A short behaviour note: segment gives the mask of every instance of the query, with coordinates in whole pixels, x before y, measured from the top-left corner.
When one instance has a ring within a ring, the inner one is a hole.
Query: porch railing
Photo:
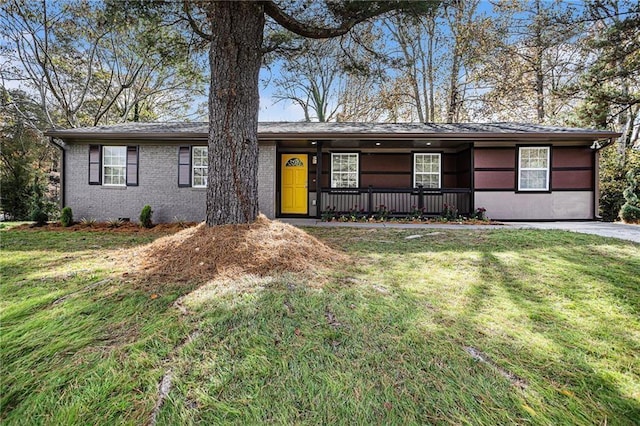
[[[445,205],[456,208],[461,215],[468,215],[472,212],[471,189],[465,188],[453,188],[427,189],[422,187],[414,188],[381,188],[367,187],[365,188],[322,188],[318,203],[320,213],[329,209],[338,212],[361,211],[371,215],[377,212],[383,206],[393,215],[402,216],[411,214],[419,210],[422,214],[435,216],[442,213]]]

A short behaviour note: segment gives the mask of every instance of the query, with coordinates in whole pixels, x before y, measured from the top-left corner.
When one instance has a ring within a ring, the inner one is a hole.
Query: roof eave
[[[315,133],[303,132],[259,132],[258,136],[259,140],[298,140],[302,139],[321,140],[332,140],[341,139],[360,140],[364,139],[379,140],[402,140],[433,139],[459,141],[464,140],[488,140],[497,141],[510,140],[551,141],[601,140],[619,137],[622,133],[612,132],[572,133],[555,133],[551,132],[539,133],[440,133],[359,133],[319,132]],[[50,130],[43,133],[47,136],[70,140],[161,140],[165,141],[172,140],[208,140],[208,134],[200,132],[172,132],[166,133],[144,132],[115,133],[79,132],[60,130]]]

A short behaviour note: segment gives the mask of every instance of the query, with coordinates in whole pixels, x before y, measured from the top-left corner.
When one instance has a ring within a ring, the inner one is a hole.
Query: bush
[[[63,227],[68,227],[72,225],[73,223],[73,218],[72,209],[69,207],[64,207],[61,212],[60,221]]]
[[[601,151],[600,172],[600,214],[604,221],[614,221],[618,219],[622,206],[626,202],[623,193],[628,184],[626,177],[627,173],[631,172],[636,175],[640,175],[640,151],[632,149],[628,149],[625,155],[625,162],[623,163],[616,148],[611,147]]]
[[[139,217],[140,225],[146,228],[150,228],[153,226],[152,221],[152,214],[153,212],[150,205],[145,205],[142,209],[142,210]]]
[[[620,211],[620,218],[624,221],[628,223],[640,223],[640,208],[629,204],[624,204]]]
[[[628,187],[623,191],[623,195],[626,201],[626,202],[621,208],[619,216],[623,221],[631,223],[640,222],[640,179],[631,169],[627,174]]]
[[[48,215],[41,207],[37,206],[32,210],[31,214],[30,219],[35,222],[36,226],[42,226],[46,224],[48,220]]]

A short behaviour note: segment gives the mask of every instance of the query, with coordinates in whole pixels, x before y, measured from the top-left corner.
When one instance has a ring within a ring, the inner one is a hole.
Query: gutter
[[[325,132],[312,133],[296,132],[258,132],[258,141],[271,140],[325,140],[329,139],[342,140],[429,140],[433,139],[446,140],[487,140],[494,141],[501,140],[512,141],[517,138],[533,141],[567,141],[591,139],[607,140],[619,134],[611,132],[603,133],[408,133],[373,133],[359,132],[355,133]],[[155,141],[162,140],[208,140],[208,134],[200,132],[164,132],[160,133],[150,132],[80,132],[50,131],[45,133],[48,136],[76,140],[151,140]]]
[[[58,139],[61,142],[57,142],[55,136],[50,136],[49,141],[52,145],[59,149],[61,153],[61,159],[60,170],[61,168],[60,177],[60,207],[61,209],[65,207],[65,199],[66,167],[66,151],[64,142],[62,140]]]

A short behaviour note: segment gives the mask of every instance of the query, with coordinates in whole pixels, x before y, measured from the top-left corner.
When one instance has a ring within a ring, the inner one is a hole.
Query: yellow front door
[[[281,214],[307,214],[308,210],[308,192],[307,188],[308,170],[308,158],[307,154],[282,154],[281,159]]]

